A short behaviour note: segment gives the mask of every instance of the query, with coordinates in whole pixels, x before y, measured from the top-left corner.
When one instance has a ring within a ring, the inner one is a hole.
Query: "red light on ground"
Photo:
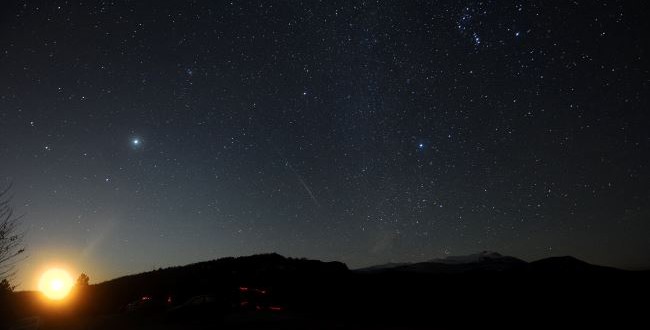
[[[282,311],[283,309],[283,307],[277,306],[270,306],[269,309],[273,311]]]

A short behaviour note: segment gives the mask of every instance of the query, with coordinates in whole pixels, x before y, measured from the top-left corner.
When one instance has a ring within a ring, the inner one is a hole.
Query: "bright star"
[[[136,148],[141,146],[143,142],[140,138],[132,138],[131,143],[132,147]]]

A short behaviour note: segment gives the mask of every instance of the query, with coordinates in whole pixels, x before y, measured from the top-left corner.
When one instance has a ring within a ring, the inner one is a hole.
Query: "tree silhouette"
[[[18,256],[25,251],[23,243],[24,234],[18,231],[19,222],[22,216],[15,216],[13,208],[11,205],[11,197],[9,194],[13,184],[9,184],[4,190],[0,191],[0,279],[7,280],[15,274],[15,266],[19,260]]]
[[[7,279],[2,279],[4,280],[0,281],[0,294],[13,292],[13,290],[15,287],[11,285]]]
[[[89,278],[85,273],[81,273],[83,274],[80,274],[76,281],[76,286],[79,288],[84,288],[88,286],[89,284]]]

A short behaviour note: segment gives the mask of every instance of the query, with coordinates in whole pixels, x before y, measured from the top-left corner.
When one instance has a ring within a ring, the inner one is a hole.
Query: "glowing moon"
[[[73,284],[73,280],[69,273],[61,269],[53,268],[44,272],[39,281],[38,289],[50,299],[59,300],[65,298],[72,288]]]

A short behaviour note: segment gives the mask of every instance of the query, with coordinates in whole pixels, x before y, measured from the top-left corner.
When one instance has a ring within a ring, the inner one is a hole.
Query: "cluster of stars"
[[[65,2],[51,8],[26,2],[3,22],[7,34],[0,62],[6,73],[0,77],[0,114],[5,140],[21,142],[0,144],[2,155],[8,155],[2,174],[16,179],[17,195],[30,200],[28,211],[34,228],[50,228],[55,217],[58,229],[34,236],[33,247],[47,249],[54,238],[84,244],[108,226],[101,240],[114,248],[95,248],[96,257],[113,260],[126,269],[151,262],[170,265],[230,255],[275,251],[283,254],[342,260],[354,267],[392,260],[400,261],[487,250],[531,258],[551,254],[590,254],[584,247],[599,246],[606,232],[648,233],[648,225],[642,221],[647,207],[648,119],[647,76],[644,39],[628,31],[642,31],[636,4],[571,2],[550,5],[537,2],[506,3],[472,0],[448,3],[363,1],[289,2],[156,2],[156,11],[143,2]],[[605,262],[619,255],[636,253],[623,245],[593,256]],[[642,241],[645,237],[611,237],[612,242]],[[118,261],[127,249],[134,263]]]

